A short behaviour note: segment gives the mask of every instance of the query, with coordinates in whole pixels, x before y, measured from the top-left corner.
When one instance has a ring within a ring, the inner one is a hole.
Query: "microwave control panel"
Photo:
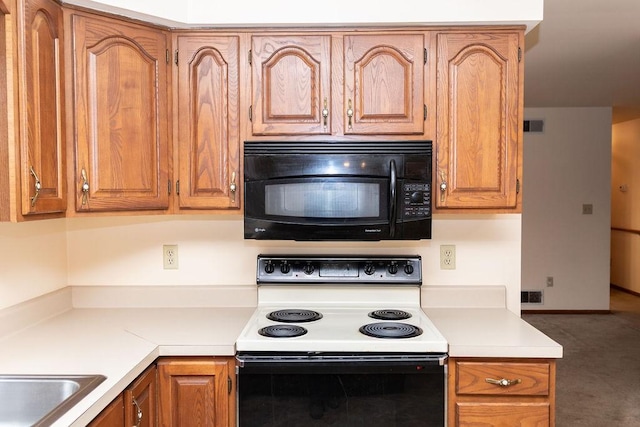
[[[403,186],[403,217],[407,219],[416,218],[423,218],[431,216],[431,204],[430,191],[431,183],[405,183]]]

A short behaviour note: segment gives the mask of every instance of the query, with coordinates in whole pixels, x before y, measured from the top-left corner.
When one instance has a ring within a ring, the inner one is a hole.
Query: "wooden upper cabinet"
[[[125,23],[112,19],[77,14],[71,16],[74,53],[73,75],[74,95],[75,146],[76,152],[75,179],[76,211],[105,211],[163,209],[168,208],[169,167],[167,57],[168,38],[165,32],[151,27]]]
[[[239,83],[239,37],[206,35],[202,36],[177,36],[178,57],[177,98],[177,112],[179,205],[180,209],[226,209],[239,208],[241,183],[240,158]]]
[[[344,94],[343,117],[345,134],[394,134],[419,135],[425,132],[425,39],[425,34],[410,34],[344,35]]]
[[[251,37],[251,67],[252,71],[251,92],[251,127],[253,135],[314,135],[331,133],[330,111],[331,105],[331,37],[327,35],[256,35]]]
[[[518,193],[521,174],[522,136],[520,124],[522,120],[522,63],[518,61],[522,32],[446,32],[437,34],[437,163],[434,172],[434,201],[437,209],[454,208],[503,209],[520,209]]]
[[[64,112],[64,59],[62,54],[63,42],[63,15],[61,7],[53,0],[27,0],[24,4],[24,21],[22,26],[24,47],[24,55],[20,63],[20,111],[22,115],[21,126],[21,167],[22,215],[65,212],[67,203],[66,194]]]

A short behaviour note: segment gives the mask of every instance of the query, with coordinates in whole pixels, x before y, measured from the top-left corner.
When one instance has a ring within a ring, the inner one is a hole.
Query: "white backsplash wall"
[[[66,226],[64,219],[17,223],[0,223],[0,309],[2,309],[64,287],[68,284],[66,272],[67,264]]]
[[[433,221],[433,239],[418,241],[380,242],[300,242],[243,240],[242,216],[205,216],[197,215],[87,218],[67,219],[68,284],[76,286],[102,285],[115,286],[140,285],[239,285],[255,284],[256,256],[261,253],[285,253],[418,254],[423,257],[423,285],[504,285],[507,289],[508,308],[515,313],[520,313],[520,274],[521,214],[506,215],[440,215]],[[456,270],[439,270],[439,248],[441,244],[456,244]],[[163,270],[162,244],[177,244],[179,269],[175,270]]]

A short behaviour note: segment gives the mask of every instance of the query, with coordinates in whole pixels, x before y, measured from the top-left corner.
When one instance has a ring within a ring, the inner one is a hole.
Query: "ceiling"
[[[640,117],[640,0],[544,0],[544,20],[526,35],[525,60],[525,107],[584,107],[613,106],[614,123]]]

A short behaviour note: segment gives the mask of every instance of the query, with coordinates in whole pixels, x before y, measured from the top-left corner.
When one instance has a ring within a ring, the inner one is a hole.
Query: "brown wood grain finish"
[[[555,427],[555,381],[556,363],[554,359],[453,358],[448,361],[447,399],[448,417],[447,426],[452,427],[470,426],[503,427],[519,426],[536,427]],[[498,380],[504,379],[511,380],[521,379],[521,383],[504,386],[486,383],[487,378]]]
[[[251,85],[252,93],[252,114],[251,125],[253,135],[297,135],[304,134],[311,135],[331,133],[331,126],[329,110],[331,106],[331,39],[329,35],[257,35],[251,37],[252,79]],[[326,118],[322,115],[325,108],[328,114]]]
[[[479,394],[496,395],[500,394],[517,395],[540,395],[545,396],[549,394],[549,363],[497,363],[475,362],[459,362],[457,368],[456,388],[457,394]],[[518,380],[521,382],[508,386],[504,386],[488,383],[486,379],[505,380]]]
[[[125,427],[124,408],[124,398],[122,394],[119,394],[106,408],[102,410],[100,414],[89,423],[88,427]]]
[[[0,0],[0,141],[6,141],[6,143],[0,143],[0,188],[4,189],[0,193],[0,221],[7,221],[15,218],[15,204],[16,182],[15,168],[18,163],[15,158],[15,154],[11,142],[14,138],[14,119],[15,111],[12,107],[14,103],[13,76],[15,54],[13,48],[13,30],[12,21],[14,4]]]
[[[424,134],[424,62],[425,34],[420,34],[370,35],[344,35],[345,86],[344,93],[343,120],[345,124],[344,134]]]
[[[233,389],[230,394],[228,388],[234,364],[234,358],[223,358],[204,357],[200,358],[162,358],[158,363],[159,385],[159,421],[161,426],[200,427],[227,427],[235,425],[235,411]]]
[[[239,36],[178,36],[177,41],[179,55],[177,85],[178,121],[178,177],[180,185],[179,204],[180,209],[222,209],[239,208],[241,183],[240,157],[239,78]]]
[[[24,58],[21,64],[25,69],[21,73],[21,112],[26,113],[22,122],[21,162],[22,196],[22,215],[62,212],[66,209],[65,136],[63,123],[64,115],[64,58],[62,54],[63,41],[63,14],[60,5],[51,0],[27,0],[24,5]]]
[[[168,45],[167,35],[162,31],[97,17],[74,15],[72,19],[73,42],[75,47],[74,66],[76,154],[76,210],[102,211],[164,209],[168,208],[169,151],[167,99],[168,95],[166,53]],[[89,185],[87,194],[83,194],[84,176]]]
[[[548,403],[535,403],[529,404],[515,403],[511,404],[507,403],[459,403],[456,407],[456,426],[461,427],[512,427],[516,426],[523,427],[549,427],[550,407]]]
[[[153,427],[157,426],[157,373],[156,364],[152,365],[142,374],[123,392],[124,404],[124,412],[125,426],[148,427]]]
[[[521,102],[520,65],[518,59],[520,33],[482,32],[465,33],[446,32],[437,34],[437,109],[437,162],[435,170],[435,188],[434,201],[438,209],[457,208],[497,209],[518,207],[517,181],[520,177],[519,164],[522,153],[520,125],[521,117]],[[442,190],[443,182],[447,187]]]

